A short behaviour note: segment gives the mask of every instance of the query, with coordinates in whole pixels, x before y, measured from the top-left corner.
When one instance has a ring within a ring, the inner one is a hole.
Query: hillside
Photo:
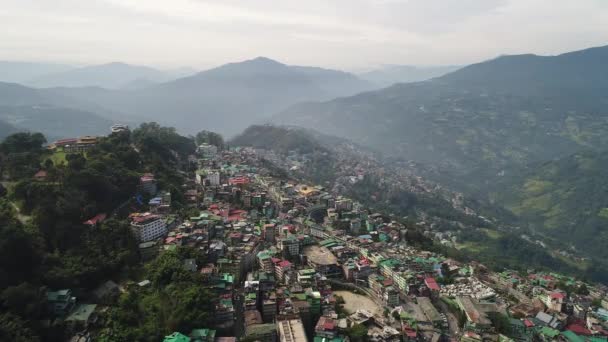
[[[303,154],[310,153],[316,150],[327,151],[325,147],[310,134],[301,129],[293,129],[266,125],[266,126],[253,125],[249,127],[230,141],[230,144],[238,146],[247,146],[264,149],[273,150],[279,153],[285,154],[291,151],[296,151]]]
[[[12,126],[12,125],[5,121],[0,119],[0,140],[4,139],[4,138],[13,133],[17,131],[16,127]]]
[[[459,66],[421,66],[423,67],[404,65],[391,65],[359,74],[360,78],[367,80],[381,87],[387,87],[397,83],[406,83],[424,81],[441,76],[454,71],[460,68]]]
[[[0,106],[0,119],[10,124],[16,129],[20,131],[41,132],[51,141],[62,138],[76,137],[86,135],[100,135],[108,133],[113,122],[109,120],[92,113],[71,108],[51,106]]]
[[[397,157],[442,165],[453,174],[457,174],[468,181],[490,180],[506,171],[534,162],[547,160],[574,153],[585,148],[598,148],[608,144],[608,99],[605,94],[608,89],[608,69],[604,61],[608,53],[608,47],[601,47],[550,57],[528,55],[503,57],[470,66],[430,81],[396,85],[385,89],[320,103],[299,104],[274,117],[274,123],[313,128],[325,133],[349,138]]]
[[[424,221],[432,230],[433,234],[446,234],[459,243],[450,245],[446,250],[454,256],[474,258],[489,266],[514,268],[531,267],[549,268],[574,273],[588,272],[584,267],[574,267],[558,257],[548,249],[541,248],[531,241],[526,241],[521,235],[523,231],[505,225],[495,219],[508,217],[515,219],[513,215],[497,206],[490,206],[462,195],[427,179],[426,174],[407,165],[400,165],[388,162],[377,153],[370,152],[347,140],[296,127],[264,126],[251,126],[229,143],[233,146],[250,146],[267,151],[259,151],[269,163],[281,169],[285,173],[323,186],[334,193],[346,195],[378,211],[389,213],[398,217],[406,217],[413,222]],[[446,247],[436,246],[442,250]]]
[[[107,133],[113,122],[110,118],[109,112],[93,104],[73,99],[45,90],[34,89],[16,84],[0,83],[0,121],[1,121],[17,130],[23,131],[40,132],[44,134],[51,140],[62,138],[86,135],[95,135]],[[123,115],[122,118],[125,123],[130,123],[129,119]]]
[[[570,252],[575,252],[594,259],[594,263],[602,263],[606,266],[608,235],[606,228],[608,221],[608,181],[605,176],[605,171],[608,166],[608,152],[586,151],[540,165],[505,182],[499,192],[493,195],[495,202],[504,206],[522,219],[523,222],[528,222],[532,230],[542,234],[559,246],[566,246]]]

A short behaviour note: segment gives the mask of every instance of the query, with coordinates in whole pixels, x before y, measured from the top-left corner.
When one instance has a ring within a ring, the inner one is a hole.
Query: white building
[[[113,124],[115,125],[111,126],[111,131],[112,133],[116,133],[126,131],[130,130],[129,129],[128,125],[122,124]]]
[[[207,176],[208,179],[211,186],[219,186],[220,184],[220,173],[216,171],[212,172],[210,172]]]
[[[206,159],[210,159],[214,158],[217,154],[218,150],[216,146],[207,144],[202,144],[197,147],[197,153],[202,157]]]
[[[165,220],[161,216],[148,213],[143,214],[132,217],[131,226],[132,230],[136,237],[139,242],[146,242],[154,240],[163,236],[167,233],[167,226]]]

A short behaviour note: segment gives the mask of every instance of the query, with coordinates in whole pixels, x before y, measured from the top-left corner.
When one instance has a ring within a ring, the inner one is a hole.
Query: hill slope
[[[485,179],[492,178],[506,169],[574,153],[582,149],[605,146],[608,141],[608,68],[605,62],[608,52],[607,46],[550,57],[528,55],[503,57],[470,66],[430,81],[397,85],[384,89],[321,103],[299,104],[272,118],[275,123],[313,128],[325,133],[349,138],[398,157],[446,165],[452,170],[479,179],[480,174]]]
[[[360,78],[367,80],[381,87],[386,87],[398,83],[406,83],[423,81],[442,76],[461,68],[457,66],[416,67],[418,66],[398,65],[391,65],[375,70],[359,74]]]
[[[15,130],[40,132],[44,134],[51,140],[61,138],[85,135],[94,135],[107,133],[113,122],[104,116],[105,110],[93,111],[86,109],[86,107],[96,108],[94,104],[88,105],[84,102],[74,101],[68,98],[47,91],[30,88],[15,84],[0,82],[0,120]]]
[[[607,267],[608,252],[605,248],[608,244],[608,197],[608,181],[605,176],[605,171],[608,166],[608,152],[585,151],[554,161],[548,162],[519,175],[510,181],[508,186],[504,186],[494,195],[496,203],[503,205],[525,221],[529,223],[532,230],[542,234],[559,246],[570,247],[570,251],[587,256]]]
[[[9,135],[16,132],[17,130],[15,127],[5,121],[4,121],[0,119],[0,141],[2,140]]]

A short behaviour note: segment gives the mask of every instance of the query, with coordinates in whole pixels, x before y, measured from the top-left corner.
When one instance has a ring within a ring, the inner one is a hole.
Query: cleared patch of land
[[[334,295],[341,296],[344,300],[344,309],[349,313],[353,313],[360,309],[364,309],[369,311],[378,316],[382,316],[383,312],[383,309],[371,299],[364,295],[360,295],[349,291],[333,291]]]

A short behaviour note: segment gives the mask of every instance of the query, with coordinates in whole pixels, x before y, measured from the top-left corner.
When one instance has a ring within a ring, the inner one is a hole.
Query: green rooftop
[[[542,327],[540,330],[540,334],[552,338],[554,338],[560,334],[560,333],[558,330],[550,328],[551,327]]]
[[[192,330],[191,334],[192,342],[213,342],[215,339],[216,331],[211,329],[204,328],[202,329],[196,329]]]
[[[585,339],[581,337],[575,333],[569,330],[567,330],[561,333],[561,335],[565,337],[569,342],[585,342]]]
[[[316,342],[343,342],[346,340],[342,337],[338,337],[330,338],[315,336],[313,341]]]
[[[175,332],[170,335],[166,336],[165,337],[163,341],[166,342],[190,342],[190,338],[189,337],[178,332]]]
[[[66,321],[71,321],[84,322],[88,321],[89,317],[92,315],[95,310],[97,306],[96,304],[78,304],[76,307],[67,318]]]

